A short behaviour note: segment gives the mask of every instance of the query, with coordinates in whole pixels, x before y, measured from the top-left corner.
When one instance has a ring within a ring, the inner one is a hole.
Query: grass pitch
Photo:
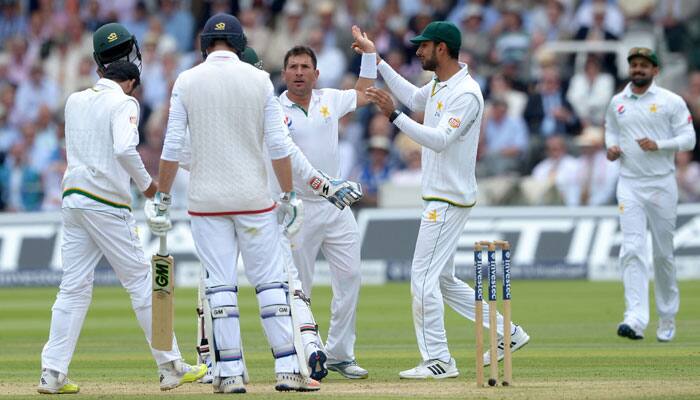
[[[451,351],[462,374],[456,379],[420,382],[398,380],[398,371],[415,366],[419,359],[411,318],[409,285],[401,284],[362,288],[358,317],[356,356],[361,365],[370,371],[369,380],[349,381],[332,372],[324,381],[320,393],[274,393],[272,359],[258,317],[257,305],[252,289],[243,287],[239,296],[245,353],[252,381],[246,398],[395,398],[580,399],[639,399],[700,398],[700,281],[681,282],[681,309],[677,319],[677,337],[672,343],[658,343],[655,338],[656,318],[654,314],[644,340],[632,341],[616,337],[615,331],[623,310],[622,283],[575,281],[516,281],[513,286],[513,316],[516,323],[522,324],[531,336],[531,343],[513,356],[514,386],[476,389],[475,385],[473,325],[447,308],[446,324]],[[71,367],[69,376],[82,387],[77,397],[85,399],[155,398],[165,396],[181,398],[199,398],[212,395],[210,385],[190,384],[168,392],[159,392],[156,368],[130,306],[127,294],[120,288],[96,288]],[[35,388],[40,372],[40,353],[48,335],[51,309],[57,289],[53,288],[0,289],[0,398],[37,398]],[[176,331],[181,351],[189,362],[194,362],[196,290],[178,289],[176,296]],[[330,288],[320,287],[314,290],[313,309],[324,333],[328,325]]]

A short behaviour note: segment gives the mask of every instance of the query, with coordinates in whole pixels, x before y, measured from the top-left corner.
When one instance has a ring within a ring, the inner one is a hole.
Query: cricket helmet
[[[209,18],[204,27],[200,36],[200,45],[203,58],[206,59],[207,55],[207,50],[214,40],[220,39],[226,41],[230,47],[234,49],[237,54],[241,54],[245,49],[247,41],[241,23],[235,16],[224,13],[219,13]]]
[[[141,66],[141,55],[136,38],[123,25],[116,23],[108,23],[97,29],[93,35],[93,56],[100,70],[104,72],[105,68],[108,64],[117,60],[125,60],[134,63],[140,70]]]

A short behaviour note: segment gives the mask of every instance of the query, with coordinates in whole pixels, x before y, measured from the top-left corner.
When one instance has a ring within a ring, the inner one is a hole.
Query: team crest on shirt
[[[330,112],[328,106],[324,105],[320,107],[320,113],[323,117],[324,119],[328,120],[330,117]]]
[[[289,128],[291,128],[292,124],[292,122],[291,117],[290,119],[288,115],[285,115],[284,120],[284,124]]]
[[[135,125],[137,124],[137,117],[135,116],[130,116],[129,119],[130,124]]]
[[[625,112],[625,108],[622,104],[617,107],[617,112],[620,117]]]
[[[436,106],[436,110],[434,116],[439,118],[444,107],[444,103],[442,101],[438,101]]]
[[[448,121],[449,126],[455,129],[459,128],[460,124],[461,126],[461,120],[458,118],[453,118],[455,117],[451,118]]]
[[[658,110],[658,108],[656,104],[652,104],[650,107],[650,112],[652,113],[656,113]]]

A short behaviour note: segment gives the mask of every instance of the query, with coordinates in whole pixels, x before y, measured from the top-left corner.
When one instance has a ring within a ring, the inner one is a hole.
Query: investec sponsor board
[[[620,272],[617,258],[622,237],[619,227],[617,207],[589,208],[541,207],[514,208],[493,208],[476,206],[473,211],[458,244],[456,266],[458,275],[470,281],[473,277],[473,242],[483,240],[507,239],[512,245],[511,275],[515,278],[537,278],[619,280]],[[37,214],[0,214],[0,286],[56,285],[61,278],[60,246],[60,213],[41,213]],[[358,217],[362,243],[362,271],[364,284],[380,284],[388,280],[404,280],[409,278],[411,261],[420,220],[421,209],[377,209],[361,211]],[[680,205],[675,239],[676,261],[679,279],[699,279],[700,273],[700,204]],[[186,213],[173,213],[174,228],[169,235],[169,248],[176,260],[175,285],[196,287],[199,276],[199,267]],[[158,250],[159,240],[151,236],[143,221],[142,214],[137,213],[139,237],[148,257]],[[95,273],[95,284],[119,284],[107,262],[101,260]],[[327,284],[329,280],[328,263],[321,258],[317,261],[315,283]],[[247,285],[246,279],[239,259],[239,284]],[[651,260],[651,245],[646,259]]]

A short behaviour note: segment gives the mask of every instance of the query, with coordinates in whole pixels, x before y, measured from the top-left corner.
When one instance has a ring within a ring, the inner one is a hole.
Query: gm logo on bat
[[[170,263],[162,261],[156,261],[155,266],[155,277],[154,282],[156,286],[153,290],[158,290],[162,291],[169,292],[167,289],[169,285],[169,275]]]

